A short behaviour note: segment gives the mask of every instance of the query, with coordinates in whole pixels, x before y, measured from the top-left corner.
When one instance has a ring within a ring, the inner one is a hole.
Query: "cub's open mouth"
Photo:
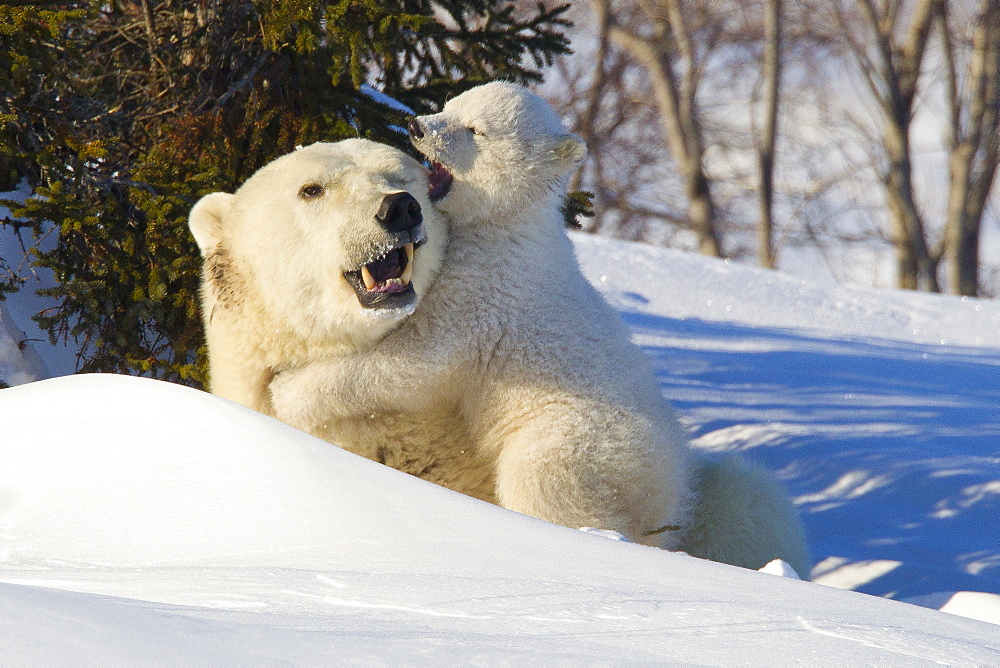
[[[445,166],[438,162],[432,160],[429,178],[429,198],[433,201],[438,201],[446,196],[450,190],[453,180],[453,176]]]
[[[344,272],[344,277],[354,290],[361,306],[368,309],[390,310],[408,307],[415,303],[416,295],[412,283],[415,251],[426,239],[421,225],[411,230],[403,231],[399,235],[411,240],[397,246],[368,262],[361,265],[358,269]]]

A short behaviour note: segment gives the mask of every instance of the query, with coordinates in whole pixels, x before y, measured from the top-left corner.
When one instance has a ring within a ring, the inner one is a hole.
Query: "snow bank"
[[[693,434],[695,446],[710,451],[738,450],[781,476],[801,511],[816,564],[811,578],[824,584],[940,607],[956,592],[976,592],[1000,599],[1000,450],[1000,302],[904,292],[817,285],[787,275],[668,250],[573,235],[583,270],[618,309],[658,368],[661,387]],[[972,616],[1000,623],[988,605]],[[954,605],[948,609],[968,613],[969,607]]]
[[[648,314],[675,319],[695,319],[708,322],[737,323],[744,327],[807,330],[818,336],[833,334],[838,338],[870,337],[888,341],[928,345],[951,351],[956,346],[979,346],[1000,347],[1000,301],[964,298],[905,291],[822,284],[807,279],[734,262],[718,260],[680,251],[607,239],[575,232],[572,236],[583,273],[602,291],[607,299],[621,311]]]
[[[357,457],[244,408],[194,390],[149,380],[114,376],[72,376],[4,390],[0,398],[0,462],[0,582],[0,634],[1,663],[180,663],[479,662],[587,662],[774,663],[796,658],[813,663],[1000,662],[1000,646],[991,625],[878,598],[720,565],[554,526],[465,497]]]

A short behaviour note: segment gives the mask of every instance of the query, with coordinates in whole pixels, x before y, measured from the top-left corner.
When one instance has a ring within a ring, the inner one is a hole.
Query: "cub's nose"
[[[411,138],[420,139],[424,137],[424,134],[416,117],[412,117],[408,123],[408,128]]]
[[[422,214],[420,205],[414,197],[405,191],[388,194],[384,197],[376,214],[376,219],[388,232],[397,232],[410,229],[422,223]]]

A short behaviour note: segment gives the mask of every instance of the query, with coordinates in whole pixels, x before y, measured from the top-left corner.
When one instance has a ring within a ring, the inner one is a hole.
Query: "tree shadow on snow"
[[[865,338],[819,338],[804,331],[753,327],[627,312],[621,315],[656,365],[659,383],[690,430],[696,447],[712,451],[740,450],[782,477],[803,516],[815,562],[814,578],[872,594],[902,599],[942,591],[968,590],[1000,593],[1000,386],[1000,363],[995,350],[920,344]]]

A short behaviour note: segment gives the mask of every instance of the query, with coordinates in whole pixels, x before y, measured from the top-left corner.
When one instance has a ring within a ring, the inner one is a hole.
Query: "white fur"
[[[512,84],[494,83],[471,90],[451,101],[440,114],[419,119],[426,135],[416,146],[430,158],[447,164],[456,177],[450,193],[437,207],[450,217],[451,238],[440,275],[413,315],[381,341],[377,335],[346,349],[331,345],[323,361],[280,372],[271,385],[275,413],[284,420],[353,451],[478,498],[561,524],[617,532],[630,540],[755,569],[780,556],[805,574],[808,564],[801,527],[784,492],[772,477],[735,456],[713,461],[694,458],[670,407],[664,402],[644,356],[631,342],[620,320],[580,274],[558,213],[566,177],[585,153],[582,143],[567,131],[544,101]]]
[[[276,371],[365,345],[381,338],[411,311],[402,311],[395,317],[376,318],[360,305],[342,272],[356,268],[366,254],[385,245],[385,233],[372,219],[384,195],[404,190],[415,196],[422,205],[428,242],[415,252],[413,283],[418,297],[426,292],[436,275],[446,241],[445,225],[428,201],[426,168],[398,150],[358,138],[337,143],[317,143],[270,162],[247,181],[235,194],[215,193],[203,197],[192,210],[188,224],[206,261],[203,275],[202,304],[210,366],[211,392],[266,413],[271,413],[268,386]],[[303,185],[320,184],[326,189],[322,197],[305,201],[299,194]]]
[[[271,386],[276,415],[292,424],[336,441],[327,425],[385,416],[457,426],[467,441],[459,454],[431,443],[411,471],[440,479],[442,470],[463,466],[447,485],[520,512],[575,528],[586,526],[617,531],[632,541],[673,549],[689,519],[689,453],[682,430],[657,387],[644,354],[630,342],[625,326],[582,276],[562,224],[560,206],[566,177],[585,153],[582,143],[564,130],[558,118],[541,99],[514,85],[498,83],[476,88],[450,101],[441,114],[420,119],[427,129],[426,142],[416,145],[431,158],[450,166],[456,177],[451,192],[438,207],[450,216],[450,239],[445,261],[434,287],[410,318],[376,346],[279,374]]]
[[[778,558],[790,564],[801,577],[809,577],[810,561],[802,526],[783,486],[767,471],[749,463],[735,453],[718,458],[702,458],[697,462],[693,482],[696,496],[692,521],[681,539],[681,549],[694,556],[757,570]]]

